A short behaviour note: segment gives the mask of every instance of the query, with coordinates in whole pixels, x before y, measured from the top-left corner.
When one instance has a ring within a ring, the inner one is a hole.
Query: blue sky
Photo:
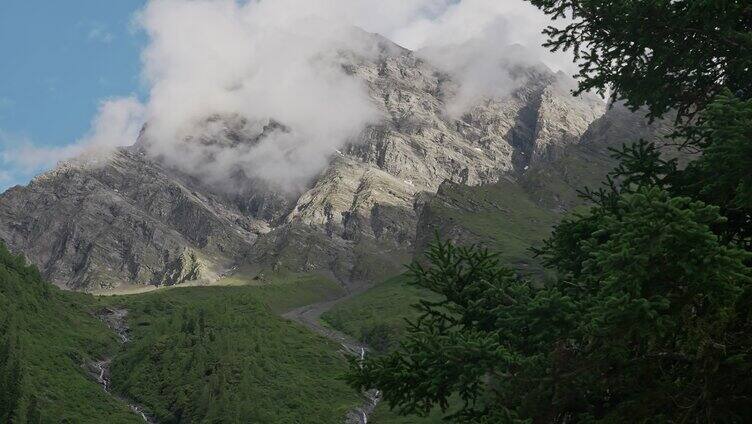
[[[1,0],[0,5],[0,108],[0,151],[22,142],[32,143],[40,147],[59,146],[71,143],[86,133],[101,101],[109,98],[134,94],[141,98],[145,96],[145,89],[140,82],[140,51],[146,41],[144,34],[134,30],[131,24],[133,13],[144,5],[145,0],[77,0],[73,2],[52,0]],[[0,191],[14,184],[26,184],[34,171],[14,168],[0,162]]]

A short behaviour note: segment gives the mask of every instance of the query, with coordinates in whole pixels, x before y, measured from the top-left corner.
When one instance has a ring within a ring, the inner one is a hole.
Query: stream
[[[321,315],[337,304],[360,293],[359,291],[338,299],[316,303],[297,308],[283,314],[284,318],[297,322],[317,333],[340,344],[346,354],[358,357],[360,361],[364,361],[369,348],[364,344],[343,333],[325,326],[320,321]],[[381,393],[377,390],[370,390],[363,393],[365,401],[361,406],[348,412],[345,418],[345,424],[367,424],[369,416],[371,416],[381,399]]]
[[[362,287],[343,297],[333,300],[311,304],[291,310],[283,315],[284,318],[300,323],[315,332],[329,339],[338,343],[346,354],[358,357],[360,361],[364,361],[369,348],[364,344],[343,333],[325,326],[320,321],[321,315],[337,304],[364,291],[368,287]],[[158,424],[157,420],[146,412],[146,408],[111,392],[110,366],[113,358],[104,358],[88,365],[93,375],[105,391],[128,405],[131,410],[149,424]],[[370,390],[363,393],[364,401],[362,405],[348,412],[345,417],[345,424],[368,424],[368,420],[381,400],[381,393],[377,390]],[[98,317],[108,325],[117,335],[122,344],[130,343],[129,329],[126,322],[128,311],[124,309],[106,308],[99,313]]]
[[[148,414],[143,406],[133,403],[129,400],[115,394],[111,390],[111,385],[110,366],[113,359],[108,357],[101,360],[91,363],[90,367],[98,383],[102,386],[105,391],[114,397],[123,402],[137,415],[141,417],[143,421],[149,424],[158,424],[155,418]],[[128,311],[124,309],[116,309],[106,308],[98,314],[98,318],[105,322],[109,328],[113,330],[117,335],[122,344],[130,342],[129,331],[125,318],[127,317]]]

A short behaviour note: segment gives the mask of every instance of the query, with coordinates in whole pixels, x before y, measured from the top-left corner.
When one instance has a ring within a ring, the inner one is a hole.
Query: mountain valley
[[[351,422],[438,422],[438,417],[399,421],[381,404],[371,416],[361,412],[367,397],[348,388],[341,378],[353,351],[310,330],[311,323],[369,346],[369,355],[393,350],[403,333],[404,319],[414,317],[409,305],[430,294],[407,283],[400,273],[438,237],[466,244],[477,243],[500,253],[501,260],[522,275],[545,279],[546,273],[528,248],[543,241],[560,218],[583,204],[576,190],[599,183],[614,164],[607,149],[642,138],[655,139],[667,131],[664,123],[651,124],[617,104],[609,107],[596,95],[570,96],[575,81],[540,64],[517,69],[519,85],[503,97],[483,99],[461,116],[451,116],[446,107],[459,87],[452,77],[410,51],[376,35],[368,35],[375,56],[341,52],[342,72],[363,83],[383,119],[367,127],[355,141],[332,153],[329,163],[303,190],[293,191],[239,171],[232,180],[219,185],[153,154],[146,132],[132,145],[101,156],[76,158],[0,195],[0,243],[30,263],[2,250],[6,278],[0,291],[7,337],[0,365],[4,378],[18,378],[14,412],[41,411],[41,422],[144,422],[127,407],[128,403],[140,404],[157,423],[202,422],[327,423],[347,419]],[[205,121],[221,130],[184,140],[220,151],[227,146],[257,145],[272,132],[286,129],[271,118],[261,128],[239,116],[215,116]],[[129,342],[119,344],[115,333],[96,316],[109,307],[128,312]],[[108,360],[112,396],[100,387],[90,365]],[[283,318],[299,308],[315,308],[308,318]],[[24,311],[38,314],[33,321],[25,322]],[[47,387],[32,396],[29,385]],[[87,402],[69,404],[72,395]]]

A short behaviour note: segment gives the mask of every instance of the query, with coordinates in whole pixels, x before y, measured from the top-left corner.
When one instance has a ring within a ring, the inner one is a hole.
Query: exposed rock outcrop
[[[11,188],[0,197],[0,238],[15,251],[22,252],[52,281],[73,289],[111,288],[127,282],[146,284],[174,284],[197,279],[212,279],[213,275],[232,263],[237,255],[247,251],[256,239],[259,232],[253,220],[222,198],[206,192],[200,192],[186,180],[149,159],[135,149],[123,149],[114,153],[104,164],[67,163],[36,178],[27,186]]]

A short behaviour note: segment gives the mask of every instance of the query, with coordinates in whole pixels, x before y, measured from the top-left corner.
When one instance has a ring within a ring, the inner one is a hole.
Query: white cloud
[[[107,100],[101,103],[97,115],[92,121],[91,129],[84,137],[71,144],[60,146],[44,146],[36,145],[27,138],[0,133],[3,148],[0,152],[0,159],[4,164],[22,173],[34,172],[40,169],[46,169],[55,166],[58,162],[80,156],[93,157],[110,151],[115,147],[133,144],[142,128],[144,120],[144,106],[134,97],[127,97]]]
[[[353,26],[381,34],[421,53],[455,75],[462,85],[454,109],[463,109],[482,95],[502,95],[516,83],[505,68],[511,60],[558,64],[559,58],[548,58],[539,46],[543,39],[540,32],[549,20],[535,8],[521,1],[477,0],[285,0],[240,2],[235,0],[151,0],[136,19],[151,41],[143,54],[144,78],[152,90],[147,108],[149,149],[174,165],[213,181],[223,181],[240,170],[292,190],[300,190],[327,162],[330,155],[378,117],[364,87],[341,71],[335,53],[339,48],[363,49],[350,34]],[[240,116],[249,121],[248,128],[259,130],[272,119],[282,123],[288,130],[272,132],[256,146],[240,145],[222,146],[183,142],[190,135],[202,134],[208,139],[219,135],[206,133],[207,128],[222,131],[221,125],[205,127],[206,118],[213,115]],[[507,47],[515,43],[529,46],[529,50]]]
[[[144,82],[151,92],[145,106],[133,98],[104,102],[89,134],[70,145],[47,149],[27,142],[2,153],[4,160],[27,168],[52,166],[59,160],[135,142],[142,122],[148,121],[146,146],[171,164],[213,182],[221,182],[240,171],[290,190],[300,190],[325,166],[333,152],[357,136],[366,125],[380,118],[364,86],[342,72],[337,53],[338,49],[368,50],[352,34],[353,26],[381,34],[413,50],[453,74],[462,87],[451,107],[456,114],[483,96],[503,95],[520,82],[509,74],[510,62],[535,63],[541,61],[555,68],[569,70],[570,56],[548,54],[540,45],[544,38],[539,32],[550,22],[541,12],[521,0],[249,0],[150,0],[133,21],[150,37],[142,57]],[[225,124],[220,121],[207,125],[207,118],[218,115],[238,117],[244,132],[260,132],[273,120],[286,128],[268,131],[257,145],[244,145],[221,139]],[[112,38],[103,24],[91,26],[88,38],[108,43]],[[185,143],[188,136],[218,140],[222,143]]]
[[[463,0],[448,6],[435,16],[418,19],[394,33],[393,38],[419,51],[424,58],[452,74],[461,86],[456,98],[448,106],[452,115],[460,114],[483,98],[504,96],[522,83],[521,77],[514,71],[515,67],[544,65],[554,70],[573,74],[576,70],[571,53],[567,52],[552,53],[542,46],[546,39],[541,30],[552,23],[550,19],[538,9],[525,1]]]
[[[348,42],[348,21],[337,21],[310,6],[312,2],[284,0],[240,4],[230,0],[206,1],[154,0],[143,11],[139,19],[151,40],[143,55],[146,78],[151,87],[151,95],[147,110],[149,126],[146,133],[152,153],[160,155],[172,164],[213,181],[223,181],[240,170],[249,175],[262,178],[282,189],[299,190],[324,166],[333,152],[360,132],[367,123],[378,119],[376,109],[370,100],[364,85],[344,73],[336,57],[336,47]],[[208,130],[203,125],[208,116],[239,116],[249,120],[249,128],[260,129],[272,120],[282,123],[287,130],[272,132],[256,146],[240,145],[230,149],[184,142],[185,137]]]

